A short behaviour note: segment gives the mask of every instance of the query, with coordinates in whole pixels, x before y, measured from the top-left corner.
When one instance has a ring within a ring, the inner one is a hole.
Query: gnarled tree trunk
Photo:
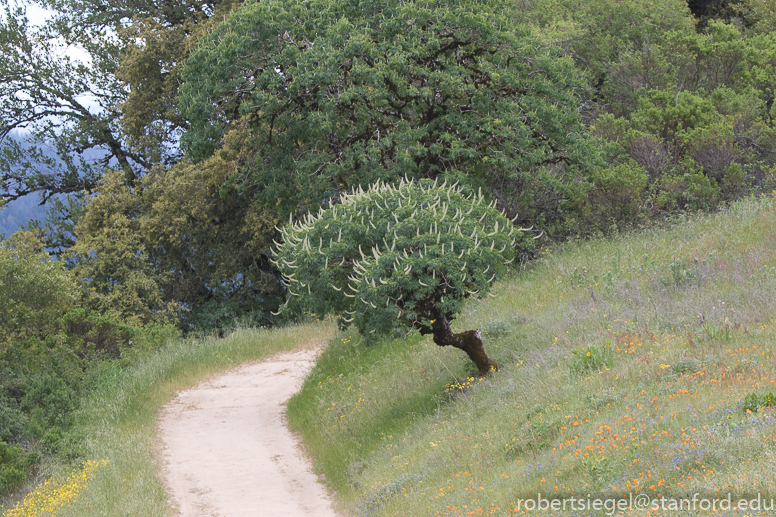
[[[479,330],[472,330],[459,333],[453,333],[450,327],[449,321],[445,314],[434,308],[431,312],[433,316],[433,322],[431,327],[424,325],[420,325],[420,334],[425,335],[432,334],[434,342],[440,346],[451,346],[463,350],[469,357],[479,370],[479,375],[483,377],[499,367],[497,363],[488,357],[484,349]]]

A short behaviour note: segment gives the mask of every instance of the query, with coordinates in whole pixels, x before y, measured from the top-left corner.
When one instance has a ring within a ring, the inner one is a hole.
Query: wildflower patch
[[[21,501],[13,508],[3,514],[3,517],[35,517],[47,515],[53,515],[59,510],[73,503],[79,498],[89,482],[95,475],[97,469],[107,465],[108,460],[86,461],[77,468],[65,479],[50,479],[46,481]]]

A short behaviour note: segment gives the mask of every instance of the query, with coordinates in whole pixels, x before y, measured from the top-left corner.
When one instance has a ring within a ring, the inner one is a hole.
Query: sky
[[[26,5],[26,11],[28,19],[31,25],[39,25],[44,22],[47,17],[50,16],[51,12],[46,10],[35,4],[27,2],[22,2],[21,5]]]
[[[37,3],[27,0],[16,0],[20,6],[23,6],[26,10],[26,15],[30,25],[33,26],[37,26],[41,25],[50,17],[54,14],[53,12],[43,8]],[[89,62],[90,60],[88,54],[77,47],[73,46],[66,47],[62,45],[63,54],[79,60],[83,62]]]

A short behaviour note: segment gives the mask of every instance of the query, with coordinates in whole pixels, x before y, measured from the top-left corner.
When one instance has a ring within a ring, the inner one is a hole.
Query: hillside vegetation
[[[776,497],[773,469],[776,416],[767,395],[776,390],[773,358],[776,317],[776,205],[772,198],[748,199],[714,216],[681,218],[667,230],[646,230],[616,238],[572,243],[559,249],[546,249],[531,267],[496,288],[497,298],[470,304],[456,327],[484,329],[488,350],[503,367],[490,377],[478,378],[462,352],[437,346],[418,335],[365,348],[355,333],[342,333],[331,342],[301,391],[289,404],[290,425],[302,434],[319,471],[324,473],[350,515],[510,515],[520,499],[532,495],[642,493],[666,496],[697,493],[720,497],[759,493]]]
[[[345,515],[510,515],[523,497],[533,495],[643,493],[668,496],[689,493],[776,496],[772,466],[776,435],[769,393],[776,391],[773,343],[776,307],[776,198],[746,199],[715,215],[681,217],[669,226],[544,250],[536,262],[493,288],[497,297],[467,304],[453,327],[481,328],[490,354],[502,368],[482,379],[464,353],[417,335],[365,346],[357,332],[335,334],[332,321],[276,330],[240,330],[223,338],[173,339],[153,350],[140,351],[129,361],[107,362],[100,367],[65,437],[71,460],[47,461],[39,475],[53,481],[34,490],[34,501],[54,506],[62,516],[163,515],[170,506],[154,458],[156,414],[178,391],[228,367],[312,342],[329,342],[312,373],[287,408],[291,425],[301,434],[319,472],[324,473]],[[74,462],[87,462],[70,474]]]
[[[0,224],[30,195],[45,202],[47,213],[0,240],[0,498],[17,499],[56,464],[72,468],[91,457],[92,427],[79,419],[119,373],[128,375],[169,348],[202,345],[194,336],[228,336],[235,327],[282,329],[337,310],[342,331],[350,321],[371,340],[367,348],[355,332],[341,335],[292,409],[295,424],[311,442],[341,445],[318,453],[320,466],[348,503],[383,513],[428,511],[411,505],[436,482],[447,513],[485,504],[453,501],[464,475],[503,512],[523,490],[629,489],[628,483],[656,491],[691,487],[682,476],[708,475],[707,484],[724,474],[713,432],[695,424],[741,402],[751,411],[771,406],[769,378],[744,383],[733,368],[769,353],[761,342],[740,346],[767,334],[771,309],[768,240],[754,223],[776,187],[776,0],[176,0],[32,0],[49,18],[35,21],[20,0],[0,0]],[[412,329],[468,353],[482,375],[498,364],[504,367],[488,380],[475,380],[463,359],[411,333],[400,347],[382,343]],[[713,451],[697,460],[703,474],[685,473],[671,440],[681,437]],[[425,193],[408,204],[406,192],[384,199],[403,182],[449,189],[432,200]],[[661,408],[687,399],[707,405],[665,414]],[[501,264],[513,260],[524,269],[508,284]],[[399,448],[424,436],[428,455]],[[479,304],[468,299],[487,295],[496,281],[498,300]],[[347,201],[368,192],[344,222]],[[752,421],[735,408],[729,422]],[[321,429],[311,419],[320,412],[329,423]],[[652,228],[678,221],[668,235]],[[746,436],[748,429],[730,428],[731,436]],[[478,462],[465,462],[470,446]]]

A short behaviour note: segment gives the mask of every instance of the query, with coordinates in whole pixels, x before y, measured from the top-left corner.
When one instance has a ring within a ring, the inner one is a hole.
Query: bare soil
[[[285,414],[285,405],[289,398],[300,389],[303,380],[314,364],[319,349],[308,349],[276,355],[264,361],[243,365],[212,378],[178,394],[162,411],[159,419],[160,457],[164,479],[178,515],[185,517],[298,516],[337,517],[326,489],[314,473],[297,437],[289,431]]]

